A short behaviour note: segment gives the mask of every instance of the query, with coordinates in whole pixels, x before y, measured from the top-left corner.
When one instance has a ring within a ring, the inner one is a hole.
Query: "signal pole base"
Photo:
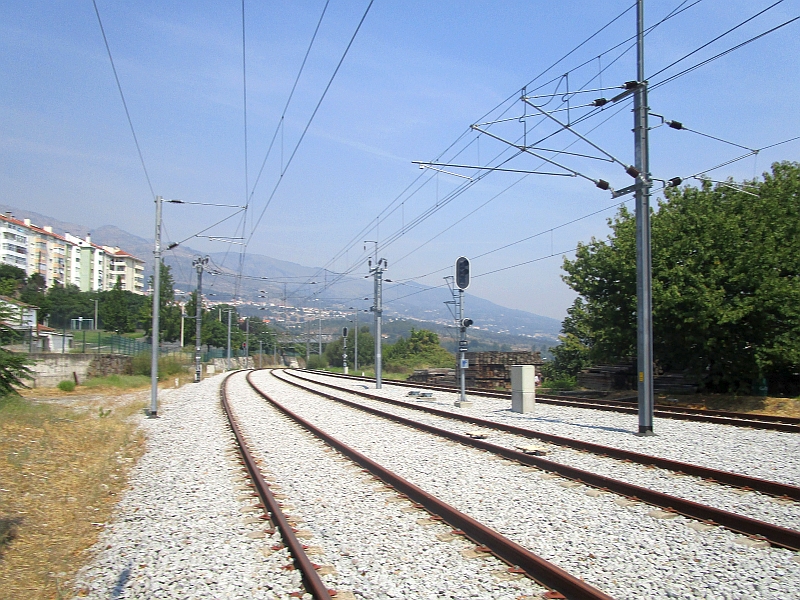
[[[461,408],[471,408],[473,405],[472,401],[467,400],[461,401],[463,400],[457,400],[454,404],[454,406]]]
[[[146,410],[147,418],[153,419],[158,418],[159,418],[158,414],[154,411],[148,410],[147,412]]]
[[[639,426],[639,432],[635,435],[642,437],[646,437],[655,436],[655,433],[653,431],[652,427],[643,426]]]

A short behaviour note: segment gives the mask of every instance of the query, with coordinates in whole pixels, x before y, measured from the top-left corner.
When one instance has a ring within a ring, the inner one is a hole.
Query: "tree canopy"
[[[710,182],[666,191],[666,196],[652,216],[653,316],[655,361],[664,370],[693,372],[709,390],[749,390],[753,381],[761,377],[783,380],[800,371],[800,164],[776,163],[762,179],[735,184],[731,181],[713,186]],[[624,207],[610,223],[611,233],[607,239],[580,245],[573,260],[564,259],[565,282],[579,294],[562,326],[562,346],[554,350],[557,369],[574,372],[588,362],[616,361],[636,354],[635,217]]]

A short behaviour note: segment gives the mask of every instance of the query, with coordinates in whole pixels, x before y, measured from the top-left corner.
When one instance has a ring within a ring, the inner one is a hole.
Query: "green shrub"
[[[324,356],[317,355],[313,355],[309,357],[307,368],[309,369],[318,370],[326,368],[328,366],[328,362]]]
[[[565,391],[575,389],[577,386],[576,377],[565,375],[557,379],[548,380],[543,383],[542,387],[554,390]]]
[[[108,375],[110,376],[92,378],[85,381],[83,385],[88,388],[109,387],[124,389],[143,387],[149,385],[150,381],[149,377],[142,375]]]
[[[76,386],[75,382],[71,380],[63,380],[56,385],[61,390],[65,392],[71,392],[75,390]]]
[[[160,378],[178,374],[185,372],[190,362],[190,358],[180,355],[168,355],[159,357],[158,364],[158,374]],[[148,353],[141,353],[133,357],[132,366],[133,375],[141,375],[149,377],[151,374],[151,355]]]

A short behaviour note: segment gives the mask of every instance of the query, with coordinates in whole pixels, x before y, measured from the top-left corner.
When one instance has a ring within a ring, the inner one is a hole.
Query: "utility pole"
[[[228,315],[227,340],[227,370],[232,370],[231,357],[231,329],[232,309],[227,309]]]
[[[382,339],[381,335],[382,317],[382,285],[383,271],[389,267],[385,258],[377,259],[377,242],[371,242],[375,244],[375,262],[373,267],[372,258],[369,259],[369,272],[374,278],[374,303],[370,310],[374,313],[375,345],[375,369],[376,389],[382,389]]]
[[[653,380],[652,301],[652,274],[650,218],[650,189],[648,119],[647,83],[644,79],[644,0],[637,0],[637,86],[634,97],[635,168],[639,173],[635,185],[637,322],[637,372],[638,394],[639,435],[653,435],[653,413],[654,409]]]
[[[305,317],[306,341],[306,368],[308,368],[308,364],[310,357],[310,331],[309,320]]]
[[[322,322],[321,307],[319,307],[318,312],[319,323],[318,338],[318,348],[319,356],[322,356],[322,331],[321,324]]]
[[[259,369],[263,368],[262,367],[263,347],[263,340],[259,340]]]
[[[196,322],[195,333],[195,375],[194,382],[198,384],[201,380],[201,338],[202,316],[202,275],[205,267],[209,261],[209,257],[207,256],[202,258],[198,258],[193,261],[193,265],[197,272],[196,308],[195,315]]]
[[[351,307],[355,313],[354,323],[355,327],[354,338],[354,370],[357,376],[358,366],[358,336],[359,332],[358,319],[359,307]]]
[[[345,375],[349,374],[348,373],[347,354],[347,339],[348,329],[345,325],[342,332],[343,340],[343,352],[342,356],[343,362],[343,370]]]
[[[149,417],[153,418],[157,417],[158,401],[158,369],[159,347],[159,328],[160,288],[161,242],[162,196],[157,196],[155,200],[156,206],[156,214],[154,260],[153,292],[151,344],[152,342],[151,365],[151,401]]]

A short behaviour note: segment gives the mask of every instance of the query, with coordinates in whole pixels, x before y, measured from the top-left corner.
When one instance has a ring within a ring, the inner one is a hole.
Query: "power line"
[[[648,79],[653,78],[693,55],[722,38],[778,5],[782,3],[785,0],[777,0],[775,3],[767,7],[745,20],[741,22],[687,54],[651,75]]]
[[[655,89],[714,61],[759,39],[784,27],[800,19],[800,15],[787,21],[724,51],[712,57],[694,65],[655,84],[649,87],[649,91]]]
[[[383,242],[382,247],[386,247],[398,239],[408,231],[428,218],[440,210],[439,204],[445,205],[472,186],[477,181],[473,180],[465,183],[445,198],[442,203],[438,202],[407,225],[404,223],[400,230]],[[337,260],[352,247],[365,233],[378,226],[382,220],[391,216],[398,206],[402,206],[408,198],[398,205],[398,200],[400,200],[408,189],[418,182],[422,175],[418,175],[413,182],[385,208],[381,211],[376,219],[375,226],[371,222],[361,230],[358,235],[354,236],[343,249],[338,252],[336,256],[327,263],[326,266]],[[637,4],[633,4],[574,48],[560,59],[544,70],[526,85],[530,85],[548,71],[561,62],[620,18]],[[675,8],[659,21],[647,29],[647,34],[668,20],[700,3],[703,0],[697,0],[688,6],[685,6],[688,0],[684,0]],[[588,114],[572,123],[573,126],[584,120],[593,116],[603,111],[603,107],[595,109]],[[482,116],[481,119],[483,119],[516,96],[516,94],[510,96]],[[439,158],[447,152],[465,136],[469,131],[460,135],[446,150],[439,154]],[[608,68],[618,60],[635,45],[631,45],[603,69],[604,70]],[[610,52],[636,37],[633,36],[614,46],[602,54]],[[346,275],[356,269],[359,263],[357,260],[351,268],[346,269],[342,276]],[[415,190],[414,194],[431,181],[432,177],[429,177],[420,187]],[[556,132],[542,138],[542,139],[535,143],[540,143],[555,134]],[[334,284],[342,277],[334,279],[329,285]],[[503,115],[511,109],[511,105],[503,111]],[[457,156],[467,148],[465,147],[456,154]],[[592,61],[588,61],[582,64],[578,68],[579,68]],[[595,79],[597,75],[591,78],[587,84]],[[487,173],[483,173],[478,180],[483,178]],[[393,205],[395,208],[386,214]],[[545,160],[543,156],[535,155],[542,159]],[[534,128],[544,120],[544,116],[542,119]],[[467,146],[472,145],[472,140]],[[363,258],[359,256],[359,261]],[[498,158],[502,153],[495,157]],[[564,76],[552,80],[559,79]]]
[[[251,200],[255,192],[278,134],[283,125],[285,117],[301,76],[303,72],[308,58],[327,10],[328,5],[330,0],[326,0],[325,4],[314,31],[287,100],[277,124],[263,161],[253,187],[248,196],[248,202]]]
[[[282,171],[258,219],[252,228],[248,239],[248,243],[252,238],[281,183],[285,174],[293,160],[312,122],[329,90],[355,39],[369,12],[369,11],[375,0],[370,1],[360,20],[337,65],[309,119],[287,162]]]
[[[98,21],[103,39],[108,55],[117,86],[123,105],[127,119],[135,144],[137,151],[152,197],[155,199],[156,196],[146,167],[138,140],[127,105],[118,75],[107,38],[105,33],[104,28],[97,5],[96,0],[92,0],[94,8]]]

